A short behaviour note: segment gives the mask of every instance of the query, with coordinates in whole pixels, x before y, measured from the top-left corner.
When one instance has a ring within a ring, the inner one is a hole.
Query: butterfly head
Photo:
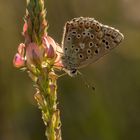
[[[78,71],[77,69],[72,69],[70,70],[65,70],[69,76],[74,77],[77,75]]]

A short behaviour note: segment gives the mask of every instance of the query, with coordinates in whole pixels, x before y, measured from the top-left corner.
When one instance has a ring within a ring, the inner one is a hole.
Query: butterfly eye
[[[71,71],[70,69],[70,74],[71,76],[75,76],[77,73],[77,69],[72,69]]]
[[[75,74],[77,70],[75,69],[70,72],[73,74]]]

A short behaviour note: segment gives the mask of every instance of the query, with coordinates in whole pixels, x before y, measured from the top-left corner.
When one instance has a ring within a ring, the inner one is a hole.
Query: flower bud
[[[23,57],[18,53],[14,56],[13,63],[13,65],[18,68],[23,67],[25,63],[25,61]]]
[[[54,49],[51,44],[50,45],[47,51],[47,58],[48,58],[52,59],[55,58],[56,55]]]

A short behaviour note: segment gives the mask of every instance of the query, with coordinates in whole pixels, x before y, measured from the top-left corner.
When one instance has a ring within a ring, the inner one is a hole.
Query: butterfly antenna
[[[84,76],[79,70],[78,73],[85,84],[88,88],[92,88],[93,91],[95,91],[95,87],[87,78],[86,76],[85,78],[85,74]]]

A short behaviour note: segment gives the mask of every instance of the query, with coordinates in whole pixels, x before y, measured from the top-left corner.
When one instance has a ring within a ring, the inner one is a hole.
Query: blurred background
[[[49,33],[59,44],[61,41],[63,31],[63,27],[66,21],[75,17],[84,16],[93,17],[103,23],[117,28],[124,34],[125,40],[121,43],[119,47],[115,49],[110,53],[99,60],[95,63],[81,70],[81,71],[91,83],[94,83],[96,90],[94,91],[86,87],[79,77],[73,78],[67,76],[63,77],[58,80],[58,95],[59,107],[61,111],[62,131],[63,140],[136,140],[140,139],[140,0],[62,0],[46,0],[47,14],[47,19],[49,23]],[[24,39],[21,34],[23,23],[23,17],[25,13],[26,4],[26,0],[0,0],[0,140],[44,140],[46,139],[44,135],[45,129],[43,122],[42,122],[40,110],[38,109],[33,97],[35,91],[33,87],[33,84],[27,74],[13,67],[12,62],[13,57],[17,50],[17,47],[20,42],[24,42]]]

